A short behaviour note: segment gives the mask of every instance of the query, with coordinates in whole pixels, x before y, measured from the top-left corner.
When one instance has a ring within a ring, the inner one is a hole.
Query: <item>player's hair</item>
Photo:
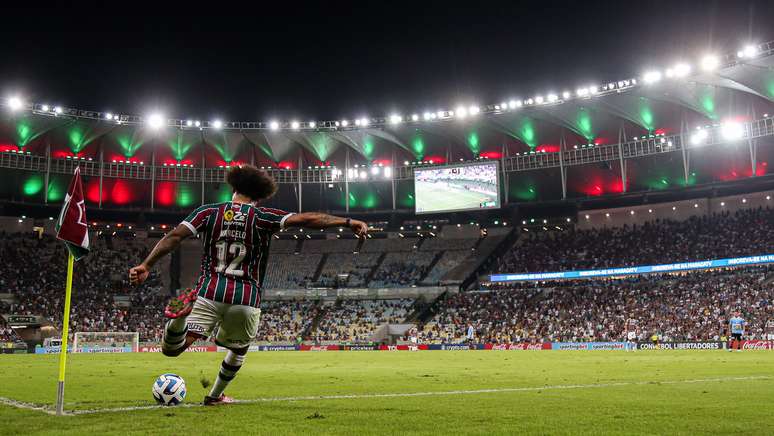
[[[264,200],[272,197],[277,192],[278,187],[272,176],[266,171],[255,167],[251,165],[242,165],[233,167],[226,173],[226,180],[236,193],[249,197],[252,201]]]

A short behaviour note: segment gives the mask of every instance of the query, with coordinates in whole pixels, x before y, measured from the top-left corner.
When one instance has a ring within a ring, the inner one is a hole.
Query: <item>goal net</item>
[[[73,347],[74,352],[84,353],[137,352],[139,347],[139,332],[78,332],[74,334]]]

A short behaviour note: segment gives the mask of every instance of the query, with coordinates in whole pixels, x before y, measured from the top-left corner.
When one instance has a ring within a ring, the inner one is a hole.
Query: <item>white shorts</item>
[[[260,318],[260,309],[245,305],[231,304],[213,301],[202,297],[198,297],[191,312],[187,318],[187,327],[189,332],[199,334],[206,337],[212,337],[215,330],[214,340],[218,345],[228,348],[243,348],[249,346],[256,335]]]

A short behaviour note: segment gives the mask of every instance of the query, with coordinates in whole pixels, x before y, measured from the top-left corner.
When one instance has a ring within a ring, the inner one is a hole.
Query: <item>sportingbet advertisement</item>
[[[418,168],[414,169],[415,195],[415,213],[420,214],[487,209],[496,209],[500,207],[498,162],[491,162],[428,168]]]

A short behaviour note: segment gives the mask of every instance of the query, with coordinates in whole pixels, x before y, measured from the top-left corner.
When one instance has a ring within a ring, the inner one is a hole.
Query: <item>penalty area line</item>
[[[553,385],[526,387],[477,389],[473,390],[460,390],[399,393],[349,394],[329,395],[319,395],[259,398],[254,399],[236,400],[234,404],[250,404],[274,402],[312,401],[331,400],[424,397],[485,394],[494,393],[527,392],[554,390],[593,389],[629,386],[660,385],[670,385],[757,380],[770,380],[770,376],[746,376],[742,377],[729,377],[679,380],[616,382],[589,384]],[[169,409],[169,407],[156,405],[147,405],[97,409],[87,409],[67,411],[66,415],[80,415],[160,409]],[[43,406],[0,397],[0,404],[23,409],[34,410],[53,415],[55,411],[48,406]],[[188,403],[173,407],[177,408],[205,407],[200,403]]]

